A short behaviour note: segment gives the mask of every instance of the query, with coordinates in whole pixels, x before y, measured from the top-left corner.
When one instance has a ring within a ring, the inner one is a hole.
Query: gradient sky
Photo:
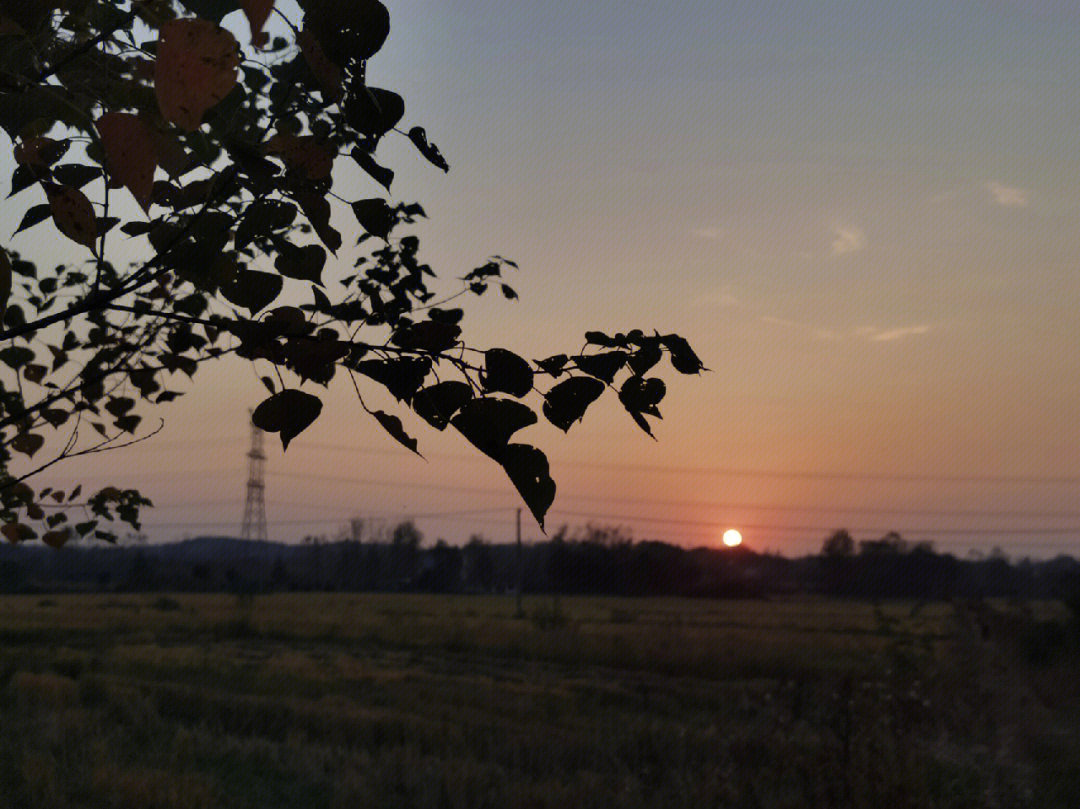
[[[623,524],[635,537],[717,545],[723,528],[739,527],[751,547],[790,554],[817,549],[830,530],[846,526],[861,540],[893,530],[959,553],[1000,547],[1013,556],[1080,551],[1080,59],[1080,12],[1064,0],[869,2],[532,2],[384,0],[391,10],[392,35],[369,67],[369,82],[399,91],[407,103],[406,125],[422,124],[453,166],[448,176],[422,162],[404,138],[389,139],[378,157],[397,171],[396,198],[421,201],[432,218],[419,229],[424,257],[449,279],[498,253],[518,260],[518,301],[481,300],[466,313],[466,332],[478,347],[503,346],[536,357],[579,348],[585,329],[677,331],[687,337],[712,372],[697,379],[665,370],[669,391],[653,443],[611,401],[600,404],[566,437],[542,424],[519,434],[548,450],[559,491],[548,524]],[[294,442],[286,458],[269,438],[267,510],[274,540],[336,532],[346,517],[514,508],[519,504],[499,470],[460,439],[407,419],[429,462],[407,457],[369,420],[343,385],[335,387],[321,422]],[[153,539],[236,530],[243,504],[246,410],[264,396],[251,370],[233,363],[199,375],[191,395],[162,411],[167,427],[146,446],[57,469],[57,483],[82,474],[138,484],[163,506],[147,518]],[[500,541],[513,537],[512,510],[472,517],[419,520],[429,540],[463,541],[474,531]],[[354,174],[334,189],[347,198],[375,195],[376,185]],[[32,255],[38,234],[13,238],[13,248]]]

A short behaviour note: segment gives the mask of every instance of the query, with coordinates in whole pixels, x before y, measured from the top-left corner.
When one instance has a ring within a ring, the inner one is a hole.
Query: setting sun
[[[730,547],[735,547],[740,545],[742,541],[741,533],[735,529],[729,529],[724,532],[722,539],[725,546]]]

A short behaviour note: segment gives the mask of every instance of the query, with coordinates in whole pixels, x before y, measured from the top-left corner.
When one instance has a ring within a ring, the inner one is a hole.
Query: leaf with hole
[[[230,32],[211,22],[199,19],[176,19],[161,25],[157,46],[154,84],[160,110],[164,118],[188,132],[198,129],[206,112],[227,96],[237,81],[240,58],[238,44]]]
[[[447,162],[436,145],[428,141],[425,130],[421,127],[414,127],[407,132],[410,139],[425,158],[434,165],[445,172],[449,172],[449,166]]]
[[[481,397],[466,402],[450,422],[466,439],[481,451],[498,461],[500,461],[511,436],[519,430],[537,422],[537,416],[529,407],[517,401],[495,397]]]
[[[565,432],[576,422],[582,419],[587,409],[603,392],[605,387],[602,381],[589,377],[577,376],[562,381],[549,390],[544,397],[543,413],[552,424]]]
[[[75,188],[80,188],[90,182],[102,176],[102,170],[98,167],[72,163],[54,167],[52,171],[53,177],[58,183]]]
[[[418,445],[416,439],[408,435],[405,431],[401,421],[398,417],[379,410],[369,412],[375,418],[389,435],[412,452],[423,457],[418,451]]]
[[[555,499],[556,486],[550,475],[548,461],[543,452],[533,446],[521,444],[509,444],[504,448],[500,463],[543,531],[545,515]]]
[[[349,97],[344,106],[345,117],[351,127],[361,134],[373,139],[377,139],[395,127],[404,115],[405,109],[403,98],[394,92],[378,88],[361,87]]]
[[[493,348],[485,352],[485,368],[481,380],[486,390],[493,392],[504,392],[520,398],[531,392],[533,380],[533,372],[528,362],[513,352],[499,348]]]
[[[248,309],[253,315],[274,301],[283,289],[283,281],[280,275],[259,271],[242,269],[237,271],[231,280],[221,285],[221,293],[229,301],[237,306]]]
[[[388,239],[390,231],[395,223],[394,211],[383,198],[370,198],[355,201],[350,205],[358,222],[367,232],[384,240]]]
[[[626,352],[620,351],[612,351],[589,355],[581,355],[574,358],[578,368],[585,373],[611,384],[617,372],[625,365],[628,356]]]
[[[418,415],[438,430],[444,430],[454,415],[467,402],[473,398],[472,388],[466,383],[454,380],[447,380],[419,390],[412,398],[411,406]]]
[[[352,366],[354,370],[380,383],[400,401],[409,401],[422,385],[431,368],[431,360],[420,357],[402,357],[388,360],[362,360]]]

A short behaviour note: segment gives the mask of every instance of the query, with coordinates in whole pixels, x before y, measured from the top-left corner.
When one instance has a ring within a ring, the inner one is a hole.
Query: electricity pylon
[[[251,428],[251,445],[247,454],[249,473],[246,489],[246,499],[241,534],[244,539],[267,540],[267,532],[264,495],[265,486],[264,479],[265,455],[263,451],[263,431],[252,423]]]

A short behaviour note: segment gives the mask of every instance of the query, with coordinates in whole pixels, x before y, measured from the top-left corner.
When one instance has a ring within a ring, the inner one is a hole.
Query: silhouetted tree
[[[541,526],[556,491],[543,452],[511,438],[542,414],[566,432],[605,390],[614,390],[629,416],[648,434],[667,388],[660,378],[647,376],[666,355],[677,372],[695,374],[704,368],[686,340],[676,334],[586,332],[586,349],[531,362],[504,348],[479,349],[462,340],[463,309],[446,306],[460,295],[516,294],[505,278],[515,263],[496,255],[462,276],[460,288],[439,290],[408,226],[425,215],[422,206],[377,196],[341,200],[340,172],[359,169],[389,192],[395,172],[377,161],[375,150],[384,137],[401,136],[440,171],[450,166],[423,128],[408,118],[402,96],[366,82],[366,66],[389,34],[389,13],[379,0],[300,0],[300,15],[269,0],[84,0],[60,3],[30,1],[0,5],[0,127],[13,142],[15,164],[5,208],[21,218],[18,226],[71,249],[67,260],[51,271],[0,250],[0,365],[0,530],[13,543],[37,537],[56,547],[79,535],[112,540],[115,520],[137,527],[144,496],[110,486],[90,494],[36,490],[24,481],[58,460],[126,445],[155,432],[143,423],[153,406],[177,398],[204,362],[232,354],[255,363],[269,394],[254,410],[253,422],[289,446],[321,413],[322,401],[313,391],[342,376],[373,423],[414,453],[419,447],[402,416],[442,430],[449,426],[502,467]],[[402,409],[398,415],[369,405],[363,391],[373,386],[389,392]],[[44,462],[38,458],[49,434],[57,434],[61,448]],[[271,13],[285,35],[270,38],[264,30]],[[274,305],[286,289],[303,305]],[[236,10],[246,15],[223,27],[222,18]]]

